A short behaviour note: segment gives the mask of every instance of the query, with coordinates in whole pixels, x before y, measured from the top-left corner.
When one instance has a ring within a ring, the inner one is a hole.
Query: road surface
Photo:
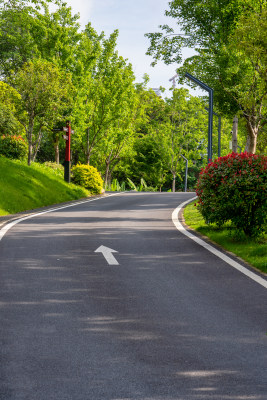
[[[189,193],[136,193],[130,192],[64,208],[28,219],[17,224],[7,231],[0,243],[0,400],[267,400],[267,340],[266,289],[179,232],[172,222],[172,212],[179,204],[194,196]],[[109,252],[106,247],[117,252]]]

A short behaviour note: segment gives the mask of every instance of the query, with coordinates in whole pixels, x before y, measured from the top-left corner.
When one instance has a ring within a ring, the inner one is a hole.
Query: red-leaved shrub
[[[214,223],[220,226],[230,220],[238,230],[243,230],[247,236],[256,237],[266,230],[267,214],[267,157],[244,152],[240,154],[232,153],[226,156],[218,158],[213,162],[209,163],[207,167],[201,171],[198,181],[196,191],[198,198],[197,206],[204,218],[206,222]]]

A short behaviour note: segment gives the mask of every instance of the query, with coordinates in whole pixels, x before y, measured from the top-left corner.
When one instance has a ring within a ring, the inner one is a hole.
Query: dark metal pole
[[[197,84],[203,89],[209,92],[209,115],[208,134],[208,163],[212,161],[212,138],[213,118],[213,89],[211,88],[207,85],[187,72],[184,75],[192,81]]]
[[[209,90],[209,118],[208,137],[208,163],[212,161],[212,139],[213,121],[213,89]]]
[[[218,157],[220,157],[221,153],[221,116],[215,112],[213,110],[213,115],[216,115],[218,118]],[[205,107],[205,110],[209,112],[209,108]]]

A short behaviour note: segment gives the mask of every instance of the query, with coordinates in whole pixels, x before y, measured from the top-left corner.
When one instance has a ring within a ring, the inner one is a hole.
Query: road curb
[[[261,284],[266,287],[267,283],[266,279],[267,275],[261,271],[257,269],[233,253],[226,250],[222,247],[205,236],[196,231],[188,226],[185,222],[183,213],[184,209],[190,202],[190,199],[185,205],[183,202],[179,208],[179,211],[177,217],[178,224],[179,222],[185,232],[181,232],[188,236],[194,236],[190,238],[196,242],[204,242],[204,244],[198,243],[200,246],[206,247],[208,251],[214,252],[215,251],[219,252],[227,258],[229,259],[229,263],[226,259],[225,261],[227,262],[235,268],[239,270],[246,275],[251,275],[258,276],[258,279],[262,282]],[[180,230],[179,228],[173,218],[173,222],[177,229]],[[191,202],[195,200],[197,198],[192,198]],[[215,254],[221,258],[224,257],[217,254]],[[244,268],[251,273],[245,272]],[[214,248],[213,250],[207,248],[208,247]],[[236,266],[233,264],[237,264],[241,267]],[[251,278],[256,280],[257,278]],[[206,243],[207,246],[203,245]],[[173,213],[175,213],[176,209]]]

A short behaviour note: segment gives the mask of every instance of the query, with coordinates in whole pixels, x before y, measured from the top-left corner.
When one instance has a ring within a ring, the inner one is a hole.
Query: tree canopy
[[[160,25],[161,32],[147,34],[151,42],[147,53],[154,56],[154,65],[161,58],[168,64],[172,63],[183,64],[176,69],[181,83],[185,81],[184,75],[187,70],[214,89],[214,98],[218,109],[221,113],[232,115],[238,114],[245,119],[247,126],[247,144],[246,149],[251,152],[255,152],[257,139],[266,123],[266,96],[267,92],[266,67],[266,50],[267,46],[266,29],[266,2],[262,0],[208,0],[204,2],[199,0],[174,0],[169,3],[170,7],[166,12],[167,16],[174,18],[179,28],[177,32],[168,25]],[[185,46],[195,48],[196,54],[182,62],[182,50]]]
[[[190,169],[199,168],[205,161],[207,130],[207,114],[205,110],[206,100],[190,96],[186,89],[174,90],[170,98],[164,98],[148,88],[150,78],[145,74],[142,82],[136,83],[131,64],[117,53],[118,30],[106,36],[104,32],[97,33],[89,21],[83,30],[79,25],[79,17],[61,0],[52,1],[56,6],[51,12],[48,1],[1,0],[0,5],[0,71],[1,75],[0,114],[6,116],[0,120],[0,135],[21,134],[29,142],[28,164],[36,160],[63,162],[65,143],[62,138],[62,129],[68,119],[75,132],[72,138],[72,164],[83,162],[98,167],[107,186],[113,178],[126,180],[130,178],[136,184],[147,181],[148,186],[160,189],[170,188],[173,177],[182,182],[185,164],[182,156],[188,158]],[[233,94],[221,90],[217,97],[224,96],[228,99],[221,108],[228,117],[239,108]],[[247,53],[247,47],[241,44],[250,40],[243,28],[248,23],[244,20],[240,25],[235,24],[235,30],[243,40],[239,39],[240,52]],[[228,40],[215,57],[224,57],[223,49],[229,60],[230,49],[236,39],[227,31]],[[230,132],[228,120],[224,118],[223,128],[225,133],[224,144],[228,141],[226,132]],[[170,12],[175,13],[183,2],[173,2]],[[260,48],[265,43],[258,40],[261,36],[255,27],[255,37]],[[209,52],[205,53],[204,42],[208,44],[207,34],[200,51],[208,58]],[[175,51],[181,47],[176,37],[168,36],[172,43],[179,44]],[[258,54],[248,54],[255,65]],[[196,37],[203,33],[194,24]],[[201,3],[191,1],[199,6],[199,19],[201,16]],[[189,63],[192,68],[197,64],[196,58]],[[242,79],[238,91],[243,92]],[[216,63],[210,62],[210,72]],[[193,39],[185,36],[183,40],[188,41]],[[263,86],[257,86],[259,91],[263,91]],[[260,75],[264,71],[257,67]],[[232,104],[228,103],[232,94]],[[253,73],[251,68],[246,74]],[[164,47],[168,47],[163,38]],[[224,152],[230,151],[226,146]],[[159,39],[160,33],[154,37]],[[179,56],[173,51],[172,55]]]

